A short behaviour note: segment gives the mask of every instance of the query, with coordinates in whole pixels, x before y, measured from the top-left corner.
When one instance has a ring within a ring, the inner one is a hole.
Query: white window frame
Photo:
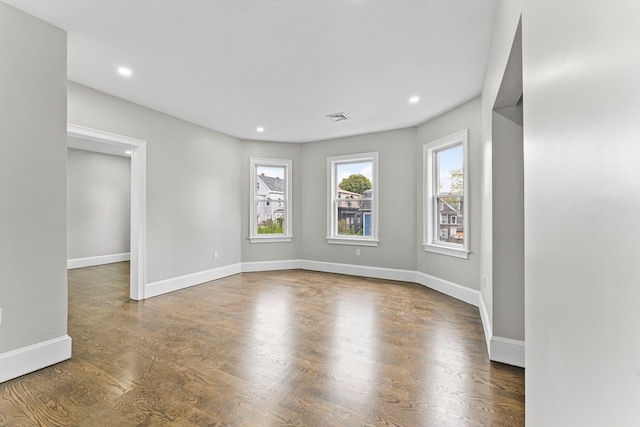
[[[292,229],[292,208],[291,189],[292,161],[287,159],[250,158],[250,183],[251,187],[249,223],[249,239],[251,243],[262,243],[291,242],[293,238]],[[284,234],[257,234],[257,228],[256,217],[257,191],[256,185],[257,179],[257,166],[276,167],[285,167],[285,179],[284,200],[271,200],[272,203],[284,203]]]
[[[329,244],[335,244],[365,246],[378,246],[378,226],[379,222],[378,195],[379,182],[378,177],[378,153],[374,152],[357,154],[327,157],[328,194],[327,207],[327,240]],[[336,201],[337,197],[336,190],[338,186],[337,177],[337,167],[341,164],[363,162],[368,162],[372,162],[372,173],[373,189],[371,198],[372,212],[371,226],[373,230],[371,236],[346,236],[337,234],[337,213],[338,213]]]
[[[423,216],[424,226],[423,247],[426,252],[430,252],[468,259],[470,252],[470,231],[469,163],[468,148],[469,130],[465,129],[443,138],[424,144],[423,149],[423,169],[424,197]],[[439,241],[439,215],[437,198],[438,170],[436,162],[438,152],[457,145],[462,145],[463,151],[463,215],[462,224],[455,224],[463,226],[464,234],[464,244],[459,244]]]

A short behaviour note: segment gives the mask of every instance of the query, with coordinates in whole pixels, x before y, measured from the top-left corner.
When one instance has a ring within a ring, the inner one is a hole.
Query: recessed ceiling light
[[[124,77],[131,77],[132,75],[132,70],[128,68],[124,67],[119,67],[117,71],[118,71],[119,74]]]
[[[418,96],[414,96],[410,98],[409,97],[409,102],[412,104],[418,103],[420,99]]]
[[[258,127],[257,126],[256,131],[260,133],[264,132],[264,128],[262,127]]]

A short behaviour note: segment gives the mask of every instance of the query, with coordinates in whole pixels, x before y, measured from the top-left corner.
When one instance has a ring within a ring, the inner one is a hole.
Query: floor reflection
[[[378,345],[376,331],[376,299],[372,295],[350,290],[342,290],[338,296],[339,300],[335,304],[331,352],[331,358],[332,366],[328,369],[335,375],[334,392],[351,399],[355,397],[366,397],[374,392],[377,376],[376,372]]]
[[[253,312],[249,335],[247,339],[249,345],[243,356],[245,364],[248,370],[248,379],[258,386],[264,385],[265,381],[279,383],[284,383],[291,372],[291,357],[295,350],[296,338],[292,331],[291,295],[287,288],[275,292],[267,290],[261,292],[256,296],[255,303],[252,308]]]

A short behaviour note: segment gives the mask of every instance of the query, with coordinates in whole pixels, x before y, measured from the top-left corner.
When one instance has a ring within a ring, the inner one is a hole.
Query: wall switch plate
[[[214,260],[217,260],[219,256],[219,255],[218,251],[214,251]]]
[[[0,306],[0,326],[2,323],[2,309]]]
[[[361,252],[360,254],[360,249],[358,248],[354,251],[356,252],[356,256],[360,256]]]

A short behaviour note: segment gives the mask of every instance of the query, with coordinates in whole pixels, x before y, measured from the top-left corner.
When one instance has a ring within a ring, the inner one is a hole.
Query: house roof
[[[340,196],[351,196],[348,198],[357,199],[361,198],[364,196],[363,195],[358,193],[352,192],[339,188],[338,189],[338,197],[341,198]]]
[[[263,175],[260,175],[259,178],[271,192],[284,192],[284,180],[277,177],[271,177]]]

